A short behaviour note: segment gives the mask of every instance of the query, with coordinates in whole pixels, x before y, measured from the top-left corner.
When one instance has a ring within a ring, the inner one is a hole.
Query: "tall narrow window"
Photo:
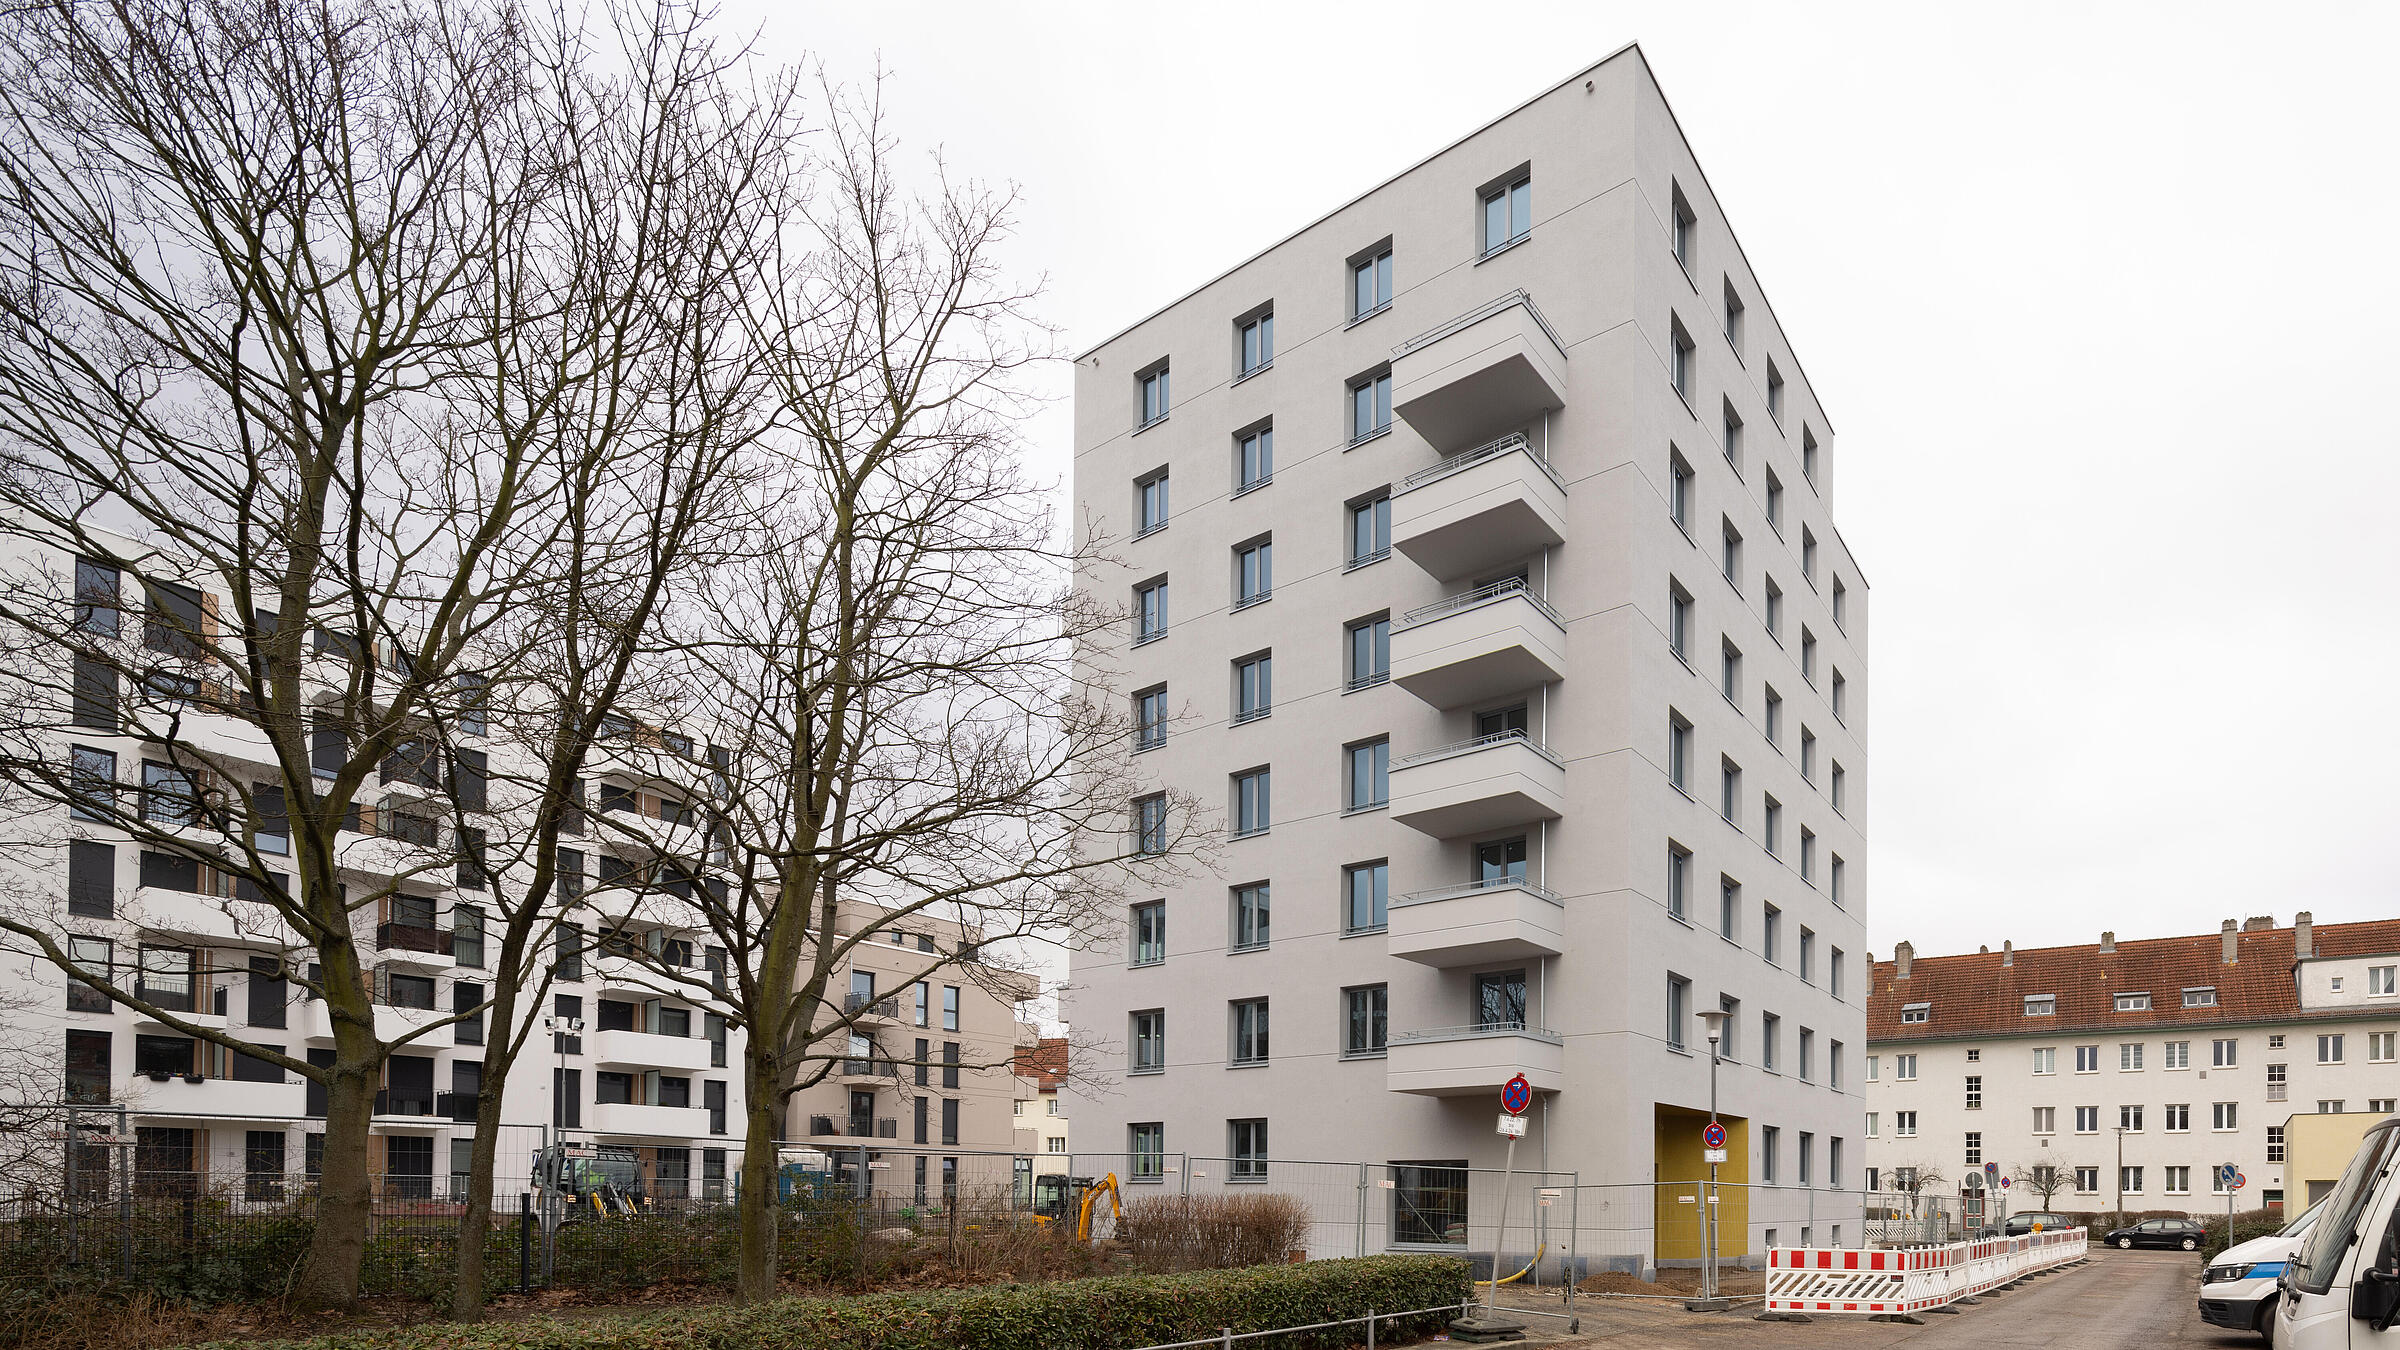
[[[1802,532],[1802,561],[1804,577],[1813,585],[1817,579],[1817,541],[1811,529],[1804,525]]]
[[[1246,837],[1267,832],[1271,823],[1270,794],[1270,769],[1261,768],[1233,775],[1234,837]]]
[[[1528,236],[1532,227],[1530,173],[1511,182],[1487,191],[1483,197],[1484,217],[1484,251],[1487,255]]]
[[[1728,342],[1739,356],[1743,344],[1745,307],[1730,279],[1726,278],[1723,289],[1723,331]]]
[[[1391,376],[1387,371],[1358,378],[1350,385],[1351,405],[1350,435],[1354,445],[1387,431],[1391,418]]]
[[[1696,216],[1681,191],[1679,184],[1671,184],[1669,211],[1670,244],[1672,253],[1678,263],[1688,274],[1695,266],[1695,238]]]
[[[1142,1073],[1163,1071],[1166,1066],[1164,1042],[1165,1038],[1165,1015],[1163,1010],[1148,1010],[1131,1013],[1131,1072]]]
[[[1135,640],[1136,644],[1150,641],[1165,636],[1168,631],[1169,617],[1168,600],[1168,581],[1164,576],[1156,580],[1137,587],[1134,594]]]
[[[1785,381],[1774,361],[1768,358],[1766,388],[1768,408],[1771,416],[1780,424],[1783,416]]]
[[[1364,256],[1353,260],[1351,266],[1351,318],[1354,322],[1380,312],[1390,306],[1393,296],[1392,249],[1386,244]]]
[[[1666,1017],[1666,1039],[1669,1046],[1680,1049],[1688,1043],[1686,1025],[1690,995],[1690,982],[1687,978],[1670,973],[1667,978]]]
[[[1164,961],[1166,954],[1166,906],[1163,900],[1132,906],[1132,947],[1130,964],[1137,966],[1155,965]],[[919,1006],[917,1025],[927,1025],[924,1013],[926,987],[920,983],[918,987]]]
[[[1721,656],[1721,692],[1728,702],[1738,708],[1740,704],[1741,651],[1729,640],[1722,643]]]
[[[1388,985],[1378,984],[1344,990],[1344,1056],[1349,1057],[1383,1054],[1386,1050],[1388,1037]]]
[[[1724,457],[1739,472],[1741,464],[1743,422],[1729,402],[1722,406],[1722,432]]]
[[[1269,1000],[1265,998],[1238,1000],[1233,1005],[1234,1036],[1232,1060],[1237,1064],[1262,1064],[1269,1060]]]
[[[1738,825],[1740,818],[1740,803],[1742,779],[1742,771],[1740,765],[1729,758],[1723,758],[1721,762],[1720,781],[1720,813],[1725,820]]]
[[[1739,942],[1739,920],[1741,897],[1741,884],[1729,876],[1720,875],[1720,936],[1729,941]]]
[[[1679,319],[1671,320],[1670,378],[1675,391],[1688,403],[1693,396],[1694,343],[1684,329]]]
[[[1689,664],[1689,644],[1693,615],[1693,599],[1680,585],[1671,581],[1668,599],[1667,634],[1671,651],[1680,659]]]
[[[1729,517],[1722,519],[1721,570],[1725,578],[1738,592],[1741,587],[1741,549],[1743,537]]]
[[[1135,846],[1137,852],[1144,854],[1163,854],[1167,849],[1167,802],[1164,793],[1148,795],[1134,801]]]
[[[1353,569],[1389,557],[1391,508],[1389,493],[1385,489],[1366,501],[1352,503],[1349,508],[1350,529],[1348,566]]]
[[[1346,901],[1343,927],[1347,933],[1364,933],[1384,930],[1387,924],[1389,865],[1384,859],[1352,865],[1344,868]]]
[[[1138,752],[1157,748],[1163,744],[1166,737],[1167,707],[1167,687],[1163,685],[1134,694],[1134,748]]]
[[[1273,586],[1272,539],[1262,539],[1235,549],[1236,594],[1234,607],[1238,609],[1262,602],[1271,598]]]
[[[1267,1179],[1269,1162],[1267,1139],[1268,1122],[1261,1118],[1228,1121],[1231,1156],[1231,1179],[1239,1181],[1263,1181]]]
[[[1669,504],[1671,519],[1688,534],[1691,527],[1690,520],[1693,486],[1693,472],[1681,455],[1670,449]]]
[[[1671,784],[1680,791],[1689,792],[1689,774],[1692,740],[1692,724],[1671,709],[1669,721],[1668,769]]]
[[[1389,676],[1390,621],[1387,615],[1355,622],[1348,626],[1348,664],[1347,689],[1356,690],[1387,682]]]
[[[84,746],[71,746],[69,758],[69,813],[72,818],[97,822],[106,822],[117,807],[117,756],[112,752]]]
[[[1139,426],[1146,427],[1164,419],[1169,414],[1169,371],[1165,363],[1138,376],[1139,394]]]
[[[1148,534],[1166,526],[1170,512],[1169,472],[1162,469],[1137,481],[1136,537]]]
[[[1269,883],[1261,882],[1236,888],[1232,891],[1232,950],[1243,951],[1265,948],[1271,943]]]
[[[1273,706],[1272,653],[1260,653],[1235,662],[1235,711],[1233,721],[1238,725],[1269,716]]]
[[[1388,803],[1389,740],[1386,736],[1346,747],[1346,809],[1356,811],[1382,807]]]
[[[1679,920],[1686,919],[1689,898],[1692,856],[1689,850],[1670,840],[1668,847],[1668,860],[1669,872],[1667,892],[1669,915]]]
[[[1272,480],[1274,468],[1272,426],[1263,426],[1237,437],[1235,496],[1267,484]]]
[[[1766,473],[1766,512],[1769,526],[1780,535],[1783,527],[1783,510],[1784,488],[1779,478],[1770,468]]]
[[[1242,324],[1239,331],[1238,373],[1245,376],[1264,369],[1274,360],[1274,316],[1270,311],[1259,315]]]

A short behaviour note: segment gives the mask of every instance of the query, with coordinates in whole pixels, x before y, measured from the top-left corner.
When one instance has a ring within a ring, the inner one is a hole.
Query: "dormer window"
[[[2186,1008],[2201,1008],[2218,1006],[2217,990],[2213,987],[2193,987],[2182,990],[2182,1006]]]
[[[2029,1017],[2055,1015],[2055,995],[2046,994],[2025,996],[2023,1000],[2023,1015]]]
[[[1905,1024],[1921,1024],[1930,1022],[1930,1003],[1925,1003],[1905,1004],[1901,1012],[1900,1021]]]
[[[2151,996],[2147,991],[2137,993],[2122,993],[2115,996],[2114,1009],[2119,1012],[2147,1011],[2151,1009]]]

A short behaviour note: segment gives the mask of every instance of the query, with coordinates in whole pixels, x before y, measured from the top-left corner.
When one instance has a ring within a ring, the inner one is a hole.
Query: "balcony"
[[[712,1052],[711,1042],[703,1037],[678,1036],[623,1029],[600,1030],[592,1036],[591,1054],[595,1063],[601,1066],[693,1072],[709,1069]]]
[[[482,1094],[449,1091],[436,1093],[434,1115],[456,1122],[472,1123],[476,1121]]]
[[[845,1084],[870,1085],[877,1082],[896,1082],[903,1076],[898,1062],[877,1058],[843,1059],[834,1076]]]
[[[1388,1042],[1386,1068],[1388,1090],[1434,1096],[1495,1096],[1511,1075],[1523,1072],[1536,1092],[1558,1090],[1563,1076],[1563,1038],[1555,1031],[1509,1023],[1427,1029],[1393,1034]]]
[[[1511,730],[1405,756],[1390,765],[1390,818],[1437,838],[1455,838],[1562,816],[1565,791],[1563,760],[1521,732]]]
[[[449,968],[453,966],[454,935],[451,931],[430,926],[383,922],[377,926],[375,940],[378,951],[388,954],[392,963],[417,968]]]
[[[872,1019],[898,1022],[902,1018],[897,995],[879,998],[873,995],[853,992],[845,997],[844,1014],[864,1020]]]
[[[438,1010],[377,1004],[372,1007],[376,1036],[389,1043],[450,1015]],[[293,1025],[304,1040],[329,1042],[333,1040],[332,1020],[328,1004],[322,999],[310,998],[300,1004],[293,1018]],[[436,1031],[409,1043],[410,1052],[427,1052],[448,1047],[451,1041],[448,1031]]]
[[[222,1078],[195,1079],[184,1075],[148,1075],[132,1074],[131,1086],[137,1117],[143,1110],[177,1115],[235,1119],[263,1115],[300,1116],[306,1107],[306,1085],[296,1076],[284,1075],[290,1081],[273,1083]]]
[[[1485,702],[1565,678],[1565,630],[1557,613],[1521,580],[1509,577],[1407,612],[1391,632],[1390,665],[1391,681],[1436,708],[1451,709]]]
[[[441,1115],[437,1110],[439,1097],[447,1094],[438,1094],[429,1089],[408,1091],[387,1088],[377,1090],[372,1111],[379,1117],[414,1117],[432,1119]]]
[[[1498,565],[1564,542],[1565,494],[1563,483],[1520,431],[1451,456],[1407,476],[1392,495],[1392,545],[1437,579],[1452,581],[1484,573]]]
[[[1437,449],[1467,446],[1489,437],[1498,428],[1522,425],[1564,404],[1566,352],[1525,291],[1504,294],[1396,347],[1392,364],[1393,410]]]
[[[709,1115],[705,1107],[679,1106],[658,1106],[634,1103],[602,1103],[594,1106],[591,1113],[592,1129],[605,1134],[655,1136],[679,1140],[700,1138],[708,1133]]]
[[[1438,968],[1505,963],[1563,954],[1564,907],[1561,898],[1518,877],[1406,894],[1392,899],[1388,913],[1388,950],[1391,955]]]

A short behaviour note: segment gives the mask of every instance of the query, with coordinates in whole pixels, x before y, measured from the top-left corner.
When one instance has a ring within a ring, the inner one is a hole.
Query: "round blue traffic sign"
[[[1521,1115],[1528,1109],[1530,1102],[1530,1083],[1521,1073],[1512,1077],[1504,1086],[1502,1092],[1502,1106],[1510,1115]]]
[[[1725,1145],[1725,1131],[1720,1122],[1711,1121],[1704,1127],[1703,1134],[1704,1146],[1711,1149],[1722,1149]]]

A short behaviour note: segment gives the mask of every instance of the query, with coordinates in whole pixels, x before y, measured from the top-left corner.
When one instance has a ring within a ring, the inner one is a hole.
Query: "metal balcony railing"
[[[1442,1042],[1495,1037],[1525,1037],[1563,1046],[1563,1037],[1558,1031],[1530,1026],[1520,1020],[1499,1020],[1458,1026],[1423,1029],[1394,1033],[1388,1037],[1391,1044]]]
[[[845,1015],[864,1015],[888,1018],[899,1017],[897,996],[878,997],[874,995],[854,992],[845,996],[844,1009]]]
[[[1405,612],[1402,617],[1400,628],[1414,627],[1448,615],[1520,595],[1546,617],[1563,629],[1563,621],[1549,603],[1533,591],[1524,578],[1507,577]]]
[[[1406,893],[1392,898],[1388,904],[1393,908],[1429,903],[1505,890],[1521,891],[1555,905],[1564,905],[1562,897],[1521,877],[1506,876],[1492,879],[1480,879],[1456,886]]]
[[[1399,358],[1474,324],[1513,305],[1522,304],[1535,322],[1558,350],[1564,352],[1564,344],[1540,312],[1527,291],[1519,288],[1496,297],[1397,345],[1393,350],[1394,357]]]
[[[1555,482],[1559,480],[1544,456],[1534,449],[1524,431],[1509,433],[1478,446],[1449,455],[1433,465],[1405,476],[1396,491],[1396,495],[1455,474],[1486,461],[1517,450],[1524,450],[1530,460]]]
[[[376,945],[379,950],[397,950],[449,956],[453,953],[454,935],[451,931],[429,926],[397,923],[382,923],[376,928]]]
[[[1521,743],[1549,762],[1563,768],[1563,759],[1542,743],[1531,738],[1526,730],[1512,728],[1417,752],[1401,757],[1391,763],[1393,769],[1440,760],[1512,743]]]

